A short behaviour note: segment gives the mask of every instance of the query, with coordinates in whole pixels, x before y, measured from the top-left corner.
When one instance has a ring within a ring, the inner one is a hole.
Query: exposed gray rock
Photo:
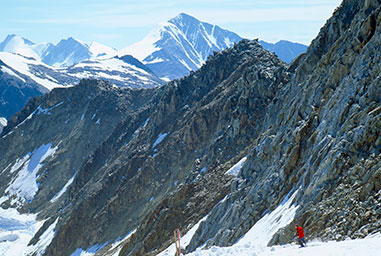
[[[267,110],[268,119],[263,122],[263,128],[256,144],[253,148],[238,181],[229,194],[230,200],[226,200],[223,206],[214,208],[207,220],[199,229],[186,250],[190,251],[205,243],[207,248],[213,245],[226,246],[231,245],[251,227],[262,215],[264,211],[274,209],[289,191],[298,189],[299,192],[295,203],[300,205],[295,220],[303,225],[309,238],[338,239],[362,237],[380,228],[374,202],[368,199],[374,197],[379,190],[380,148],[377,141],[380,136],[380,49],[380,8],[379,1],[373,1],[374,6],[364,10],[364,1],[344,1],[313,42],[307,53],[290,65],[290,73],[295,70],[290,83],[284,86],[276,95],[276,99]],[[292,224],[279,232],[269,244],[290,242],[292,237],[288,230],[292,229]],[[354,217],[351,206],[358,208],[358,212]],[[362,170],[358,177],[353,170]]]

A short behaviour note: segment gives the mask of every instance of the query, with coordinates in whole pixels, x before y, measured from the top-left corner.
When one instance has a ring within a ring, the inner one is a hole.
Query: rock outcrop
[[[247,161],[238,178],[234,181],[228,196],[223,205],[213,209],[208,218],[200,227],[188,248],[190,252],[205,242],[207,247],[213,245],[227,246],[232,244],[240,237],[262,216],[265,211],[274,209],[290,191],[299,190],[295,203],[299,206],[294,222],[304,225],[309,238],[335,239],[358,238],[379,230],[381,224],[379,220],[380,166],[380,65],[380,1],[344,1],[320,32],[319,36],[313,41],[306,54],[291,64],[289,71],[293,73],[290,82],[277,92],[275,99],[267,110],[267,118],[263,123],[258,141],[253,146]],[[293,223],[279,231],[269,244],[292,242]]]

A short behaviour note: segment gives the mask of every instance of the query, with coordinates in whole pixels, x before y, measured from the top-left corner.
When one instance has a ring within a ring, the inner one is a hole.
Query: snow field
[[[33,200],[34,196],[38,192],[37,174],[39,170],[43,165],[42,162],[49,157],[54,155],[59,146],[51,149],[52,143],[42,145],[37,149],[23,157],[21,161],[17,160],[14,166],[12,166],[12,172],[18,171],[16,178],[14,179],[5,191],[8,195],[8,197],[15,196],[17,201],[13,200],[12,203],[16,203],[19,204],[24,202]],[[0,201],[4,201],[3,197]]]
[[[246,160],[247,160],[247,156],[244,157],[240,160],[232,167],[227,171],[226,172],[225,174],[228,175],[236,176],[237,177]]]
[[[48,239],[45,241],[44,245],[42,243],[40,248],[28,248],[28,243],[39,229],[43,226],[44,221],[36,221],[36,214],[19,214],[16,209],[4,209],[0,208],[0,242],[0,251],[0,255],[15,256],[24,255],[24,253],[32,249],[41,250],[46,249],[42,246],[47,245]],[[48,233],[43,233],[48,238]]]
[[[220,247],[214,246],[209,249],[198,248],[196,251],[185,255],[192,256],[283,256],[296,256],[300,255],[307,256],[352,256],[375,255],[380,255],[381,245],[381,233],[374,234],[364,239],[348,240],[339,242],[333,241],[326,242],[316,241],[307,241],[307,247],[301,248],[295,243],[279,246],[266,247],[268,243],[276,232],[281,228],[289,224],[294,218],[298,206],[293,205],[292,203],[298,191],[296,191],[289,197],[287,196],[283,202],[273,211],[267,214],[260,219],[237,243],[230,247]],[[181,247],[185,248],[189,243],[200,223],[197,223],[181,240]],[[175,254],[175,247],[173,243],[171,246],[157,256],[171,256]]]

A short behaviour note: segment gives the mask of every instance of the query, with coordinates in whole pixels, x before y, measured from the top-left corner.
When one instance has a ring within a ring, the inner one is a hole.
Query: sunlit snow
[[[67,85],[62,85],[45,78],[42,78],[33,73],[32,72],[29,67],[29,65],[41,66],[45,66],[46,68],[51,69],[49,66],[41,62],[31,59],[24,58],[23,56],[17,55],[12,53],[4,52],[0,52],[0,60],[18,72],[29,77],[37,83],[42,85],[46,88],[50,90],[54,88],[63,87],[67,87]]]
[[[158,136],[158,137],[152,146],[152,148],[154,148],[164,140],[164,138],[169,134],[167,133],[163,133],[165,134],[160,133]]]
[[[29,153],[20,160],[17,160],[12,168],[12,172],[18,171],[15,179],[11,183],[8,187],[5,192],[9,197],[16,196],[18,204],[26,201],[31,201],[34,197],[38,190],[37,175],[38,171],[43,165],[43,161],[54,154],[59,146],[53,148],[51,143],[42,145],[31,153]]]
[[[264,216],[235,244],[231,247],[213,247],[207,250],[202,250],[202,248],[198,248],[195,252],[188,254],[194,256],[225,255],[229,256],[234,255],[251,255],[255,256],[258,255],[265,250],[268,243],[276,232],[281,228],[289,224],[294,218],[298,206],[292,204],[295,197],[298,191],[295,191],[290,197],[286,196],[285,200],[273,211]],[[182,240],[184,240],[181,244],[182,247],[188,244],[195,231],[192,227],[191,231],[186,234]],[[160,255],[163,256],[167,256],[171,255],[171,248],[169,248]]]
[[[0,208],[0,242],[0,251],[0,255],[8,255],[13,256],[23,255],[28,249],[27,245],[32,238],[39,229],[43,224],[43,221],[40,222],[36,221],[36,215],[32,214],[22,214],[18,213],[16,209],[4,209]],[[10,237],[13,239],[6,239]]]
[[[239,172],[243,166],[247,158],[247,156],[246,156],[241,159],[241,160],[228,170],[225,174],[234,176],[238,176]]]

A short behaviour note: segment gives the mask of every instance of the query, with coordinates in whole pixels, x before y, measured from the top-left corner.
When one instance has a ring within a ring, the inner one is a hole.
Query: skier
[[[306,242],[304,238],[304,233],[303,228],[299,226],[296,223],[295,227],[297,232],[298,238],[297,240],[301,247],[305,247],[306,246]]]

